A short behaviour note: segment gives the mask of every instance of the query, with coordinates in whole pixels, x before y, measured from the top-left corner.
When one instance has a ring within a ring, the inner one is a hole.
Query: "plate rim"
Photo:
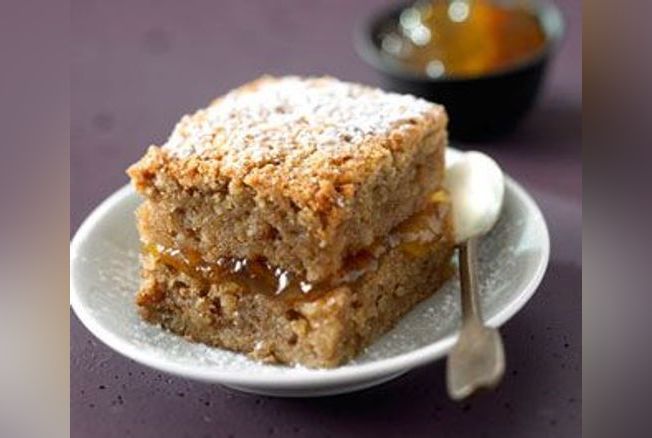
[[[380,359],[367,363],[328,369],[297,368],[297,373],[277,374],[254,374],[244,371],[226,371],[222,369],[205,367],[198,368],[191,364],[180,364],[162,357],[153,355],[104,327],[82,303],[81,294],[77,289],[75,279],[75,261],[80,254],[80,247],[91,237],[96,224],[124,200],[136,192],[127,184],[103,200],[86,218],[75,233],[70,245],[70,304],[77,317],[88,330],[103,343],[124,356],[149,367],[168,373],[200,381],[247,386],[257,386],[277,389],[323,387],[335,384],[340,385],[399,372],[400,370],[412,369],[439,359],[452,347],[457,337],[457,331],[430,344],[392,357]],[[532,277],[511,302],[486,321],[488,325],[498,327],[519,312],[536,291],[546,271],[550,256],[550,235],[544,216],[536,202],[522,186],[509,176],[505,175],[506,192],[514,195],[517,200],[524,204],[541,232],[541,256]]]

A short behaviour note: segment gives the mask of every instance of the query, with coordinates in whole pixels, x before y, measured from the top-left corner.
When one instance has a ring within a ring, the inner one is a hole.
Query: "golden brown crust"
[[[277,265],[296,272],[305,272],[310,280],[322,279],[339,270],[342,259],[368,245],[422,207],[426,196],[439,187],[443,178],[446,116],[442,108],[409,96],[397,95],[328,78],[264,77],[240,88],[213,102],[208,108],[183,118],[164,147],[151,146],[143,158],[129,168],[128,172],[136,189],[156,205],[160,214],[177,215],[175,234],[199,239],[199,244],[217,256],[262,257]]]
[[[285,197],[298,206],[320,212],[328,212],[351,202],[359,188],[383,167],[400,167],[400,162],[412,156],[425,137],[445,130],[447,119],[443,107],[410,96],[387,93],[360,85],[341,82],[331,78],[263,77],[216,100],[207,108],[182,118],[167,143],[160,150],[152,145],[145,158],[131,168],[129,172],[132,177],[139,178],[139,173],[157,172],[162,160],[167,156],[166,170],[183,188],[218,189],[232,183],[250,187],[263,197]]]

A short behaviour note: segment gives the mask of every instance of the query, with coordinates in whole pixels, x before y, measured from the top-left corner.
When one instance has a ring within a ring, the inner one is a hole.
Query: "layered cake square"
[[[127,170],[137,191],[146,198],[136,214],[142,245],[142,281],[137,300],[143,318],[193,340],[246,353],[261,360],[315,367],[333,367],[345,362],[396,323],[415,304],[434,293],[452,274],[450,260],[454,246],[449,200],[442,188],[447,117],[442,107],[411,96],[395,94],[326,77],[305,78],[289,77],[262,77],[223,96],[195,114],[183,117],[164,146],[151,146],[144,157]]]

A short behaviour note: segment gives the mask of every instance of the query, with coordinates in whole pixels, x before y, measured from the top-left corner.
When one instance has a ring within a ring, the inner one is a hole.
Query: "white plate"
[[[460,313],[456,280],[450,281],[439,291],[414,309],[392,330],[368,348],[353,361],[336,369],[320,370],[257,363],[240,354],[191,342],[140,320],[133,300],[139,283],[138,264],[139,243],[133,212],[141,200],[130,187],[125,186],[105,200],[84,222],[72,240],[70,256],[71,305],[79,318],[92,333],[109,346],[124,355],[145,365],[176,375],[225,385],[243,391],[269,395],[302,397],[328,395],[355,391],[383,383],[419,366],[443,357],[455,342]],[[504,208],[498,224],[483,241],[480,248],[479,279],[482,310],[489,325],[499,326],[515,314],[534,293],[544,274],[549,259],[549,236],[543,216],[532,198],[514,181],[507,177]]]

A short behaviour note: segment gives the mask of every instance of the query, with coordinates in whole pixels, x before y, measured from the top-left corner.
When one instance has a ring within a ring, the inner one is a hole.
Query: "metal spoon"
[[[480,389],[492,389],[500,382],[505,370],[505,358],[502,340],[498,330],[484,325],[478,301],[476,270],[476,255],[478,242],[477,238],[471,238],[458,246],[461,293],[462,315],[462,324],[458,340],[448,357],[447,364],[447,385],[449,396],[456,400],[462,400]]]

